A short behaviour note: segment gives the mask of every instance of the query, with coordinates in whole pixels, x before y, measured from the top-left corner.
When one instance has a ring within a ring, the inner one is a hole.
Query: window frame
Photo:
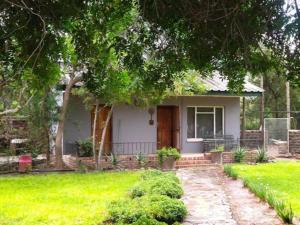
[[[194,108],[195,113],[194,115],[195,125],[194,123],[195,133],[195,137],[193,138],[188,138],[187,136],[187,142],[200,142],[204,140],[204,138],[197,138],[197,114],[212,115],[213,115],[213,121],[214,137],[216,134],[216,109],[220,108],[221,110],[222,108],[222,135],[224,135],[225,131],[225,126],[224,128],[225,123],[224,118],[225,120],[225,113],[224,106],[202,106],[196,105],[198,106],[193,105],[191,106],[186,106],[186,113],[188,110],[188,108]],[[197,108],[213,108],[213,111],[211,112],[197,112]],[[208,138],[205,140],[213,140],[212,138]],[[188,126],[188,121],[187,122],[187,128]],[[188,117],[186,118],[188,119]]]

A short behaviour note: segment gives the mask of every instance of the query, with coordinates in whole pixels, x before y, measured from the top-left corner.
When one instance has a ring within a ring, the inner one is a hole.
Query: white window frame
[[[187,106],[186,108],[186,112],[188,111],[187,109],[190,108],[194,108],[195,110],[195,116],[194,114],[195,122],[195,138],[188,138],[187,136],[187,142],[199,142],[205,140],[202,138],[197,138],[197,114],[203,114],[207,115],[208,114],[212,114],[214,118],[213,117],[214,123],[214,135],[216,135],[216,109],[221,108],[222,110],[222,134],[223,136],[225,131],[224,124],[224,115],[225,113],[224,106],[202,106],[196,105],[198,106]],[[197,108],[213,108],[213,112],[197,112]],[[206,139],[209,140],[211,139]]]

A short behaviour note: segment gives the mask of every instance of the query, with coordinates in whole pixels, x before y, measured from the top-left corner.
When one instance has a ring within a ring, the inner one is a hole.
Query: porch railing
[[[117,155],[136,155],[140,153],[144,154],[145,155],[151,154],[155,154],[157,149],[157,143],[155,142],[112,142],[111,145],[112,152]]]

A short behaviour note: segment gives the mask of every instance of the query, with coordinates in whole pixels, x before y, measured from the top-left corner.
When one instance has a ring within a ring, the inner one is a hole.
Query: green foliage
[[[197,71],[193,70],[187,70],[189,71],[181,72],[181,74],[174,81],[174,89],[172,94],[176,96],[180,96],[182,95],[187,96],[200,95],[204,94],[206,90],[205,86],[200,78],[201,76]]]
[[[147,194],[155,194],[164,195],[168,196],[172,198],[179,198],[183,195],[183,191],[180,184],[173,179],[169,176],[156,176],[151,179],[145,180],[144,180],[139,183],[131,190],[130,195],[133,198],[140,197]]]
[[[268,156],[267,151],[263,148],[258,148],[258,152],[256,158],[256,162],[259,163],[263,163],[268,162]]]
[[[183,202],[179,200],[175,199],[172,199],[166,196],[158,195],[154,195],[150,197],[151,205],[151,214],[159,221],[165,222],[169,224],[173,224],[175,222],[182,221],[186,215],[187,213],[186,207],[185,207]]]
[[[109,215],[108,220],[114,223],[130,224],[135,223],[142,217],[152,218],[158,221],[168,223],[166,224],[171,224],[177,221],[182,221],[184,217],[187,213],[186,209],[182,201],[175,199],[170,198],[166,196],[158,195],[147,195],[142,197],[131,200],[126,200],[113,202],[109,205],[108,210]]]
[[[117,155],[116,156],[113,152],[110,157],[112,165],[115,166],[118,164],[118,160]]]
[[[145,164],[145,157],[143,153],[141,152],[139,152],[136,156],[136,160],[137,160],[140,167],[143,167]]]
[[[132,225],[167,225],[166,223],[157,221],[157,220],[149,216],[141,216],[138,220],[132,223]]]
[[[131,199],[123,200],[115,202],[112,202],[108,209],[109,216],[107,221],[117,224],[171,224],[182,221],[187,212],[183,202],[176,198],[180,198],[183,192],[178,179],[173,173],[166,173],[156,170],[146,170],[141,176],[141,180],[134,187],[130,189],[130,193]]]
[[[285,223],[290,224],[294,223],[293,222],[294,213],[291,207],[291,205],[287,206],[284,202],[279,200],[280,201],[276,201],[275,208],[277,213]]]
[[[176,160],[180,159],[181,156],[179,152],[176,148],[167,147],[163,147],[163,148],[157,151],[157,153],[160,164],[162,164],[166,158],[171,157],[172,157]]]
[[[270,206],[271,207],[275,209],[278,215],[285,223],[292,224],[292,222],[294,215],[291,205],[287,206],[285,202],[276,198],[273,192],[272,192],[265,186],[261,184],[252,183],[250,180],[246,180],[248,181],[243,183],[248,185],[245,186],[248,187],[251,191],[252,192],[263,201],[267,201]]]
[[[232,177],[232,179],[236,180],[238,177],[238,175],[232,167],[231,165],[225,165],[224,168],[225,175],[226,174],[231,177]]]
[[[77,147],[78,155],[81,157],[88,157],[93,155],[93,151],[92,142],[90,138],[83,140],[79,140],[75,142]]]
[[[243,148],[240,147],[236,149],[233,154],[234,154],[234,161],[238,163],[241,163],[243,160],[246,154],[246,150]]]

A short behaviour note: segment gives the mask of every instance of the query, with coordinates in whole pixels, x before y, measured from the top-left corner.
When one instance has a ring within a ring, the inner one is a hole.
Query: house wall
[[[70,99],[68,110],[66,117],[64,133],[63,138],[63,150],[64,154],[70,154],[75,152],[75,141],[88,138],[91,134],[91,116],[90,111],[86,109],[82,101],[79,97],[75,96],[71,96]]]
[[[181,151],[184,153],[197,153],[203,150],[203,142],[187,142],[187,106],[224,106],[224,124],[225,134],[229,134],[234,136],[234,138],[238,138],[240,133],[240,104],[239,97],[224,97],[220,96],[212,97],[199,96],[195,97],[187,96],[189,97],[174,97],[166,100],[162,105],[176,105],[180,107],[180,139]],[[133,106],[121,105],[115,107],[113,112],[112,121],[113,143],[127,142],[151,142],[155,143],[157,139],[157,132],[156,107],[152,118],[154,122],[153,126],[149,124],[150,116],[147,109],[141,109]],[[75,150],[71,148],[76,140],[90,137],[91,133],[91,117],[90,112],[86,110],[81,101],[78,97],[72,96],[70,100],[70,106],[65,127],[64,138],[64,153],[66,154]]]
[[[225,134],[229,135],[233,135],[235,139],[239,138],[240,130],[240,101],[239,97],[228,97],[216,96],[214,97],[197,96],[193,97],[182,97],[181,102],[181,127],[182,133],[181,131],[182,139],[181,137],[182,143],[182,153],[195,153],[203,150],[203,142],[187,142],[187,112],[186,108],[189,106],[224,106],[224,128]]]

